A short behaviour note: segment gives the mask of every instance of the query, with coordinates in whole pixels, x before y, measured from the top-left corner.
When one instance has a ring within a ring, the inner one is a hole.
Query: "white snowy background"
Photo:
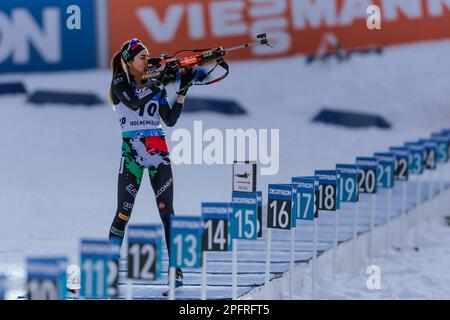
[[[231,62],[231,74],[226,80],[208,87],[195,87],[189,91],[191,96],[236,99],[249,113],[245,116],[226,116],[215,113],[183,113],[175,128],[185,128],[192,132],[194,121],[202,120],[204,129],[217,128],[224,132],[228,128],[280,129],[280,168],[277,176],[258,176],[258,187],[266,200],[268,183],[289,182],[292,176],[313,174],[314,170],[334,168],[336,163],[352,163],[356,156],[369,156],[376,152],[387,151],[389,146],[400,145],[407,141],[429,136],[431,132],[450,127],[450,60],[450,40],[386,48],[383,55],[354,56],[342,64],[333,60],[320,64],[306,65],[303,57],[247,62]],[[23,81],[29,93],[42,89],[97,92],[104,100],[104,105],[92,108],[57,105],[36,106],[27,103],[24,95],[0,96],[0,127],[4,133],[0,150],[0,219],[0,271],[9,275],[10,299],[24,291],[25,257],[41,255],[67,255],[72,263],[78,263],[79,239],[84,238],[106,238],[116,209],[117,175],[120,159],[121,135],[119,123],[108,101],[108,91],[111,75],[109,70],[95,71],[0,75],[0,83],[15,80]],[[377,260],[382,269],[382,290],[369,291],[366,287],[367,276],[364,269],[357,276],[340,272],[335,285],[323,273],[316,296],[322,299],[450,299],[450,247],[450,228],[437,220],[429,233],[420,233],[424,249],[419,252],[406,250]],[[175,213],[181,215],[199,215],[201,201],[230,201],[232,166],[228,165],[173,165],[175,184]],[[323,107],[379,114],[393,124],[391,129],[352,129],[315,123],[310,121]],[[149,180],[145,174],[130,223],[160,222]],[[175,144],[169,140],[172,130],[166,130],[170,148]]]

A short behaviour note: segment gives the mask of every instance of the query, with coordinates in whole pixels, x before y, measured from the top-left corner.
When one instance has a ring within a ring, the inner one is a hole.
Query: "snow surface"
[[[322,64],[306,65],[302,56],[269,61],[231,62],[231,76],[214,86],[192,88],[191,96],[235,99],[249,111],[247,116],[233,117],[210,113],[184,113],[175,128],[185,128],[192,132],[194,121],[203,120],[203,128],[234,129],[239,128],[280,129],[280,170],[276,176],[258,176],[258,189],[263,191],[263,200],[267,195],[267,184],[289,182],[292,176],[312,175],[314,170],[334,168],[336,163],[353,163],[356,156],[368,156],[407,141],[429,136],[432,131],[450,127],[450,103],[448,97],[450,61],[450,40],[387,48],[382,56],[353,56],[351,60],[343,63],[332,61]],[[0,271],[10,276],[11,289],[21,291],[25,274],[24,261],[28,255],[67,255],[72,263],[78,263],[79,238],[106,238],[116,207],[117,175],[120,159],[121,133],[116,116],[107,102],[111,75],[109,70],[39,74],[1,75],[0,81],[23,80],[28,92],[43,89],[96,92],[105,100],[105,104],[96,108],[70,107],[62,105],[35,106],[27,103],[24,95],[0,96],[0,126],[6,133],[0,152],[0,198],[2,225],[0,236]],[[389,271],[387,279],[395,279],[406,272],[414,287],[420,288],[420,296],[407,286],[386,286],[376,298],[449,298],[450,279],[447,275],[450,253],[445,244],[450,232],[449,227],[437,226],[424,240],[426,245],[420,254],[404,252],[390,256],[384,263]],[[173,165],[175,188],[175,213],[181,215],[199,215],[201,201],[230,201],[232,165]],[[383,116],[393,125],[392,129],[355,129],[312,123],[311,119],[324,107],[373,113]],[[159,218],[149,180],[145,176],[131,218],[131,223],[158,222]],[[335,294],[320,296],[326,298],[372,298],[356,279],[342,276]],[[358,290],[351,293],[343,289],[351,284]],[[166,129],[169,147],[173,146],[169,136],[174,129]]]
[[[403,248],[400,252],[393,250],[386,256],[380,255],[372,263],[380,267],[380,289],[368,289],[367,282],[369,275],[363,266],[356,275],[347,270],[338,273],[334,284],[327,267],[322,269],[323,274],[319,281],[316,295],[317,299],[446,299],[450,299],[450,275],[446,271],[450,266],[450,248],[444,244],[450,240],[450,226],[442,224],[439,219],[439,223],[433,223],[430,229],[424,226],[419,238],[420,248],[419,252],[414,251],[414,232],[409,232]],[[305,290],[297,299],[310,299],[310,290]]]

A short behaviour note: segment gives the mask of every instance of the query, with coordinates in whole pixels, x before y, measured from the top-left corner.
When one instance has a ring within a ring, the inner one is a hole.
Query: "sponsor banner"
[[[337,171],[335,170],[316,170],[315,172],[315,176],[318,178],[319,182],[319,184],[331,184],[336,185],[337,183]]]
[[[203,224],[202,219],[201,217],[194,217],[176,216],[171,216],[170,223],[171,229],[174,229],[199,230],[203,228]]]
[[[376,158],[374,157],[357,157],[356,160],[356,165],[361,169],[371,169],[376,170],[377,168],[378,163]]]
[[[98,257],[109,257],[111,254],[110,242],[106,240],[98,240],[82,239],[81,241],[81,245],[80,249],[81,255],[86,255]]]
[[[128,228],[129,233],[128,237],[130,242],[137,243],[146,243],[162,241],[163,231],[161,225],[130,225]]]
[[[260,46],[234,52],[229,58],[269,58],[316,52],[331,33],[339,40],[344,48],[358,48],[376,45],[381,46],[425,40],[450,38],[450,2],[445,0],[280,0],[163,0],[134,0],[124,5],[122,0],[110,0],[108,10],[110,56],[119,49],[124,41],[134,37],[139,38],[147,44],[153,56],[157,56],[162,52],[170,54],[180,49],[207,48],[221,46],[225,48],[255,40],[256,35],[265,32],[275,49]],[[376,5],[380,8],[379,15],[382,29],[368,29],[368,21],[373,21],[375,10],[369,9],[370,5]]]
[[[232,206],[228,203],[220,203],[208,202],[204,202],[201,206],[201,210],[203,219],[224,219],[228,220],[229,216],[232,212]]]
[[[95,21],[95,1],[87,0],[48,0],[44,1],[38,0],[16,0],[14,1],[2,1],[0,8],[0,72],[46,71],[95,68],[97,49],[95,34],[96,30]],[[75,19],[73,15],[79,13],[79,30]]]
[[[275,199],[292,201],[292,192],[293,192],[291,184],[287,185],[288,184],[269,184],[269,189],[268,193],[269,195],[269,199]]]
[[[46,258],[42,257],[37,258],[35,257],[27,258],[27,269],[28,277],[39,278],[57,278],[66,273],[66,269],[68,262],[67,257],[50,257]]]

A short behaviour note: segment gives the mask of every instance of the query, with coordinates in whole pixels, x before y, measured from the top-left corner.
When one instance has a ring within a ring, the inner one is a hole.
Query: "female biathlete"
[[[113,77],[110,89],[110,98],[122,129],[122,155],[118,179],[118,198],[117,209],[110,230],[109,239],[122,243],[126,225],[130,219],[136,195],[139,189],[144,169],[148,169],[150,180],[156,199],[157,206],[164,228],[167,247],[170,253],[170,230],[169,221],[170,215],[174,214],[173,201],[173,179],[169,153],[163,129],[161,125],[161,118],[168,127],[175,125],[181,113],[192,75],[191,71],[185,72],[181,77],[180,89],[175,103],[171,106],[167,98],[167,92],[157,80],[142,80],[148,67],[149,52],[144,44],[137,39],[133,39],[124,43],[120,51],[115,54],[111,62]],[[176,287],[181,287],[183,276],[181,268],[176,270]]]

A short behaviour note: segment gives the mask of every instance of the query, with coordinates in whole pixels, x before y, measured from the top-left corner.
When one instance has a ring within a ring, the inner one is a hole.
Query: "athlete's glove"
[[[178,95],[185,96],[186,96],[188,90],[191,85],[192,87],[192,81],[194,77],[194,72],[190,69],[188,70],[186,70],[181,76],[181,80]]]

